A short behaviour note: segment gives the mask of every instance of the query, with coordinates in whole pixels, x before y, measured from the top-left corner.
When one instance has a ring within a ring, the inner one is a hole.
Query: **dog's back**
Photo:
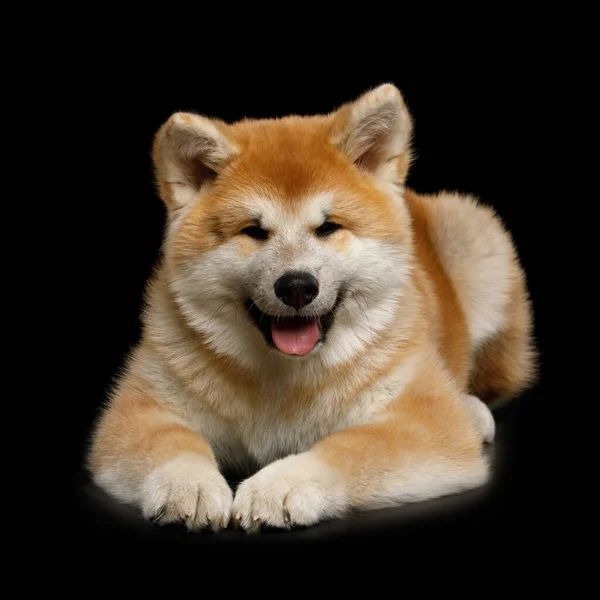
[[[434,195],[421,195],[407,189],[405,197],[412,216],[417,250],[421,261],[436,286],[440,314],[444,322],[441,345],[445,352],[445,359],[459,380],[465,380],[471,393],[486,402],[493,403],[512,398],[532,383],[536,376],[536,352],[533,341],[532,309],[528,295],[525,276],[510,234],[494,210],[468,195],[444,192]],[[464,340],[459,325],[464,320],[468,340]],[[469,350],[464,352],[465,342]]]

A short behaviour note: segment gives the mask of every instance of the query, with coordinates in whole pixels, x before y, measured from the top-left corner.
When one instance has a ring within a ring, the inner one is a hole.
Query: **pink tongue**
[[[304,322],[300,321],[284,321],[276,322],[275,319],[272,323],[272,335],[273,341],[279,350],[286,354],[295,355],[304,355],[310,352],[318,341],[320,334],[319,328],[316,320]]]

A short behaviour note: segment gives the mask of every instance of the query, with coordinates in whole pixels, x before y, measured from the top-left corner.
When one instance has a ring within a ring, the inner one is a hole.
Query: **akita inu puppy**
[[[88,463],[95,483],[116,499],[139,508],[144,516],[160,523],[183,522],[189,529],[220,528],[232,521],[250,532],[264,525],[282,528],[309,524],[363,510],[427,499],[480,486],[490,478],[483,441],[492,440],[495,425],[486,403],[518,394],[534,382],[535,347],[532,338],[532,314],[524,273],[511,238],[495,212],[469,196],[452,193],[424,196],[404,188],[410,162],[411,118],[398,89],[386,83],[327,115],[241,121],[231,124],[193,114],[175,113],[157,132],[152,150],[159,192],[168,209],[162,260],[149,286],[140,342],[131,354],[94,429]],[[221,473],[228,468],[249,469],[258,468],[233,492]]]

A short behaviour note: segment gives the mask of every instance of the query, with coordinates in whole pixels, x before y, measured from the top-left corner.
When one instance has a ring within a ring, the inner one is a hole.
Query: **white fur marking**
[[[141,491],[141,504],[144,517],[148,519],[155,518],[162,524],[184,521],[188,529],[198,529],[209,526],[215,529],[225,525],[229,519],[232,500],[232,493],[230,487],[214,465],[201,455],[190,453],[183,453],[178,457],[155,469],[144,479]]]
[[[495,437],[495,420],[489,408],[478,397],[471,395],[464,395],[465,401],[469,407],[469,411],[473,418],[486,443],[492,443]]]
[[[285,528],[296,525],[308,526],[325,519],[341,516],[346,508],[346,494],[334,471],[317,456],[309,452],[288,457],[273,463],[242,483],[237,491],[232,508],[232,516],[246,530],[255,531],[262,525]]]

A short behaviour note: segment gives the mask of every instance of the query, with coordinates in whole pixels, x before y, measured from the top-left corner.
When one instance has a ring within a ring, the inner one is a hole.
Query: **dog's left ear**
[[[373,175],[377,178],[399,184],[404,183],[410,162],[410,146],[412,130],[412,120],[399,90],[393,84],[384,84],[367,92],[355,101],[342,106],[333,114],[332,143],[348,156],[351,161],[360,169]]]
[[[187,205],[195,200],[200,190],[211,185],[215,177],[232,159],[238,152],[227,125],[219,120],[207,118],[201,115],[180,112],[173,114],[155,135],[152,152],[159,192],[168,209],[173,211]]]

